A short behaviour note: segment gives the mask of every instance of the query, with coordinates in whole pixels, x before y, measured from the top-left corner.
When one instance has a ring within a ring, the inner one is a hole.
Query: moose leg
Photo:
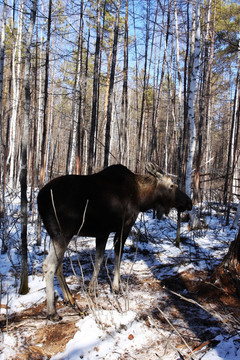
[[[54,295],[54,276],[56,272],[62,261],[65,250],[65,247],[60,243],[53,239],[50,244],[50,246],[49,253],[44,262],[43,265],[44,274],[46,282],[47,305],[47,318],[53,321],[57,321],[61,319],[61,317],[57,314],[55,306]]]
[[[89,293],[90,293],[94,294],[96,291],[97,279],[100,269],[104,257],[104,253],[106,244],[108,238],[108,234],[107,236],[99,237],[96,238],[96,249],[95,262],[94,269],[93,273],[92,278],[89,285]]]
[[[128,231],[126,236],[126,234],[117,234],[115,235],[114,244],[115,259],[114,276],[112,287],[113,292],[118,293],[120,289],[120,265],[122,257],[123,252],[123,248],[128,234]]]
[[[62,261],[58,268],[56,272],[56,275],[62,290],[64,298],[64,300],[66,303],[70,303],[71,306],[74,306],[75,304],[75,302],[72,296],[68,286],[65,279],[63,272],[62,265]]]

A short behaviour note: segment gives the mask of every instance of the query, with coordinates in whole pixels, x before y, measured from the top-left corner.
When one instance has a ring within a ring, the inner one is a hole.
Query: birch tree
[[[40,186],[42,186],[44,182],[46,170],[46,166],[47,154],[46,150],[47,142],[46,144],[47,139],[48,117],[48,91],[49,69],[49,65],[50,43],[51,34],[52,12],[52,0],[49,0],[48,24],[47,37],[46,53],[45,70],[45,74],[44,95],[44,110],[43,119],[42,136],[41,157],[40,183]]]
[[[83,23],[84,25],[83,12],[84,0],[81,1],[80,18],[78,44],[77,59],[75,79],[74,85],[73,108],[73,133],[72,137],[73,137],[71,153],[70,160],[69,171],[70,175],[74,170],[74,166],[76,163],[76,158],[77,144],[82,140],[79,138],[80,128],[80,121],[82,109],[81,110],[82,100],[82,81],[83,81],[82,77],[83,73],[82,68],[82,62],[83,40]]]
[[[27,247],[27,225],[28,221],[27,200],[27,174],[28,144],[30,120],[31,90],[30,92],[30,78],[31,56],[31,48],[33,31],[35,23],[37,7],[37,0],[33,0],[30,18],[30,22],[26,36],[26,46],[24,78],[25,99],[24,110],[24,115],[23,132],[21,148],[22,148],[21,157],[20,185],[21,187],[21,230],[22,252],[22,263],[21,282],[19,292],[20,294],[24,294],[28,293],[28,270]]]
[[[16,141],[16,123],[17,119],[18,109],[20,98],[21,71],[22,44],[22,38],[23,16],[23,11],[25,0],[23,0],[19,5],[19,14],[18,19],[17,34],[16,43],[13,50],[12,63],[12,81],[13,93],[12,114],[10,126],[10,145],[8,159],[10,159],[9,185],[11,188],[14,186],[15,168],[15,163]]]
[[[6,213],[5,200],[5,191],[4,178],[5,165],[4,152],[2,138],[3,127],[2,116],[2,110],[3,88],[3,83],[4,67],[5,45],[6,20],[7,12],[7,0],[4,0],[3,13],[2,20],[1,33],[0,66],[0,171],[1,187],[0,208],[3,214],[3,224],[1,233],[2,241],[2,247],[1,252],[5,253],[7,249],[6,241],[5,226]]]
[[[193,60],[192,74],[191,75],[189,92],[188,113],[190,125],[190,130],[189,149],[187,161],[186,172],[185,190],[187,195],[191,197],[192,190],[191,189],[191,179],[193,167],[193,161],[195,152],[196,144],[196,123],[194,107],[195,93],[196,86],[199,68],[200,48],[200,0],[196,0],[195,5],[195,29],[192,30],[196,33],[195,34],[194,53]]]

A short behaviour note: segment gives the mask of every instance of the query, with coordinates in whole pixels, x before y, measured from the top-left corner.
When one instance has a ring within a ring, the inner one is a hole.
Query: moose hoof
[[[62,317],[60,316],[56,313],[54,314],[49,314],[47,315],[47,319],[53,322],[57,322],[62,320]]]
[[[118,295],[120,294],[120,290],[118,289],[112,289],[113,294]]]
[[[117,295],[118,294],[120,293],[120,285],[119,284],[115,285],[113,283],[112,288],[112,292]]]

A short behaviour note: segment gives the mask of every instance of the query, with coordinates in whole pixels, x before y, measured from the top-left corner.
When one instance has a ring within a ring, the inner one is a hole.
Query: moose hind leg
[[[64,247],[56,241],[53,239],[50,244],[49,254],[48,255],[45,260],[43,264],[43,268],[46,284],[47,306],[47,318],[53,321],[57,321],[61,319],[58,315],[56,311],[54,297],[54,276],[56,272],[62,261],[63,256],[65,251],[65,247]]]

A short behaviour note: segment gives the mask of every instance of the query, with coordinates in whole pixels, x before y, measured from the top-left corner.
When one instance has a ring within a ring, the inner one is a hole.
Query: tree
[[[44,182],[46,172],[47,156],[47,135],[48,123],[47,125],[48,119],[48,89],[49,83],[48,85],[49,79],[49,65],[50,43],[51,33],[52,11],[52,0],[49,0],[48,15],[47,40],[46,51],[45,72],[44,94],[44,99],[43,120],[42,136],[41,155],[41,159],[40,180],[40,186],[42,186]]]
[[[3,93],[3,83],[4,67],[5,45],[6,20],[7,12],[7,0],[5,0],[4,3],[3,13],[2,20],[1,37],[0,60],[0,163],[1,161],[0,170],[0,176],[2,188],[1,190],[0,205],[3,219],[3,223],[6,215],[5,200],[5,175],[4,173],[5,169],[5,165],[1,165],[5,163],[5,161],[3,147],[2,135],[3,133],[2,111]],[[7,249],[5,231],[5,224],[3,224],[2,241],[2,247],[1,251],[2,253],[6,252]]]
[[[97,0],[97,28],[96,35],[95,54],[94,67],[93,84],[92,107],[91,124],[89,144],[88,161],[88,173],[91,174],[93,169],[94,161],[94,156],[95,138],[98,120],[99,100],[99,81],[100,77],[99,70],[100,48],[101,31],[100,24],[100,0]]]
[[[18,19],[17,35],[16,39],[16,43],[13,50],[12,63],[12,73],[13,77],[12,81],[13,91],[13,97],[12,114],[10,126],[10,142],[8,158],[8,163],[10,158],[9,186],[13,188],[15,181],[14,182],[15,175],[15,168],[16,136],[16,131],[17,127],[16,124],[18,112],[19,103],[20,99],[21,71],[22,42],[23,18],[23,12],[25,0],[23,0],[19,5],[19,9],[20,11]]]
[[[107,167],[109,163],[110,144],[111,136],[111,125],[112,115],[113,95],[113,91],[115,76],[115,72],[117,53],[117,49],[119,30],[119,22],[120,10],[121,0],[117,0],[116,9],[116,17],[114,29],[113,51],[112,56],[111,72],[110,77],[110,81],[108,97],[107,118],[105,137],[104,163],[104,167]]]
[[[37,7],[37,0],[33,0],[32,5],[30,18],[30,22],[27,33],[26,38],[25,70],[24,75],[25,100],[24,111],[24,119],[23,128],[21,162],[20,180],[21,190],[21,230],[22,252],[22,263],[21,282],[19,292],[20,294],[24,294],[28,293],[28,270],[27,247],[27,226],[28,222],[27,187],[27,166],[28,139],[30,120],[30,107],[31,101],[30,78],[31,54],[31,47],[33,31],[35,23]]]
[[[228,208],[226,219],[226,225],[229,225],[229,220],[230,206],[232,199],[232,191],[233,177],[235,173],[235,169],[237,160],[237,156],[238,142],[239,135],[240,115],[239,116],[240,108],[240,78],[239,74],[240,68],[240,41],[239,39],[238,56],[238,64],[235,89],[233,109],[231,127],[230,137],[229,141],[228,156],[227,167],[226,178],[224,188],[224,201],[225,205],[228,205]],[[230,186],[228,187],[229,183],[230,181]],[[228,200],[228,204],[227,203]]]
[[[230,245],[228,252],[222,261],[219,265],[215,270],[211,277],[211,282],[215,284],[218,288],[222,289],[226,292],[240,297],[240,282],[239,278],[240,270],[240,228],[238,234],[236,238]]]
[[[120,131],[120,137],[119,141],[121,145],[120,148],[120,157],[123,163],[127,164],[127,157],[128,159],[127,152],[127,145],[128,139],[127,135],[128,113],[128,0],[126,0],[125,20],[124,39],[124,54],[123,77],[122,100],[121,128]]]
[[[195,28],[193,31],[194,45],[193,64],[190,82],[189,97],[188,105],[189,109],[188,112],[189,116],[190,128],[190,142],[188,155],[187,162],[186,173],[185,190],[187,195],[191,197],[192,190],[191,189],[191,181],[193,165],[193,161],[195,152],[196,144],[196,122],[194,108],[195,91],[196,87],[197,77],[199,69],[200,45],[200,0],[195,0]]]

